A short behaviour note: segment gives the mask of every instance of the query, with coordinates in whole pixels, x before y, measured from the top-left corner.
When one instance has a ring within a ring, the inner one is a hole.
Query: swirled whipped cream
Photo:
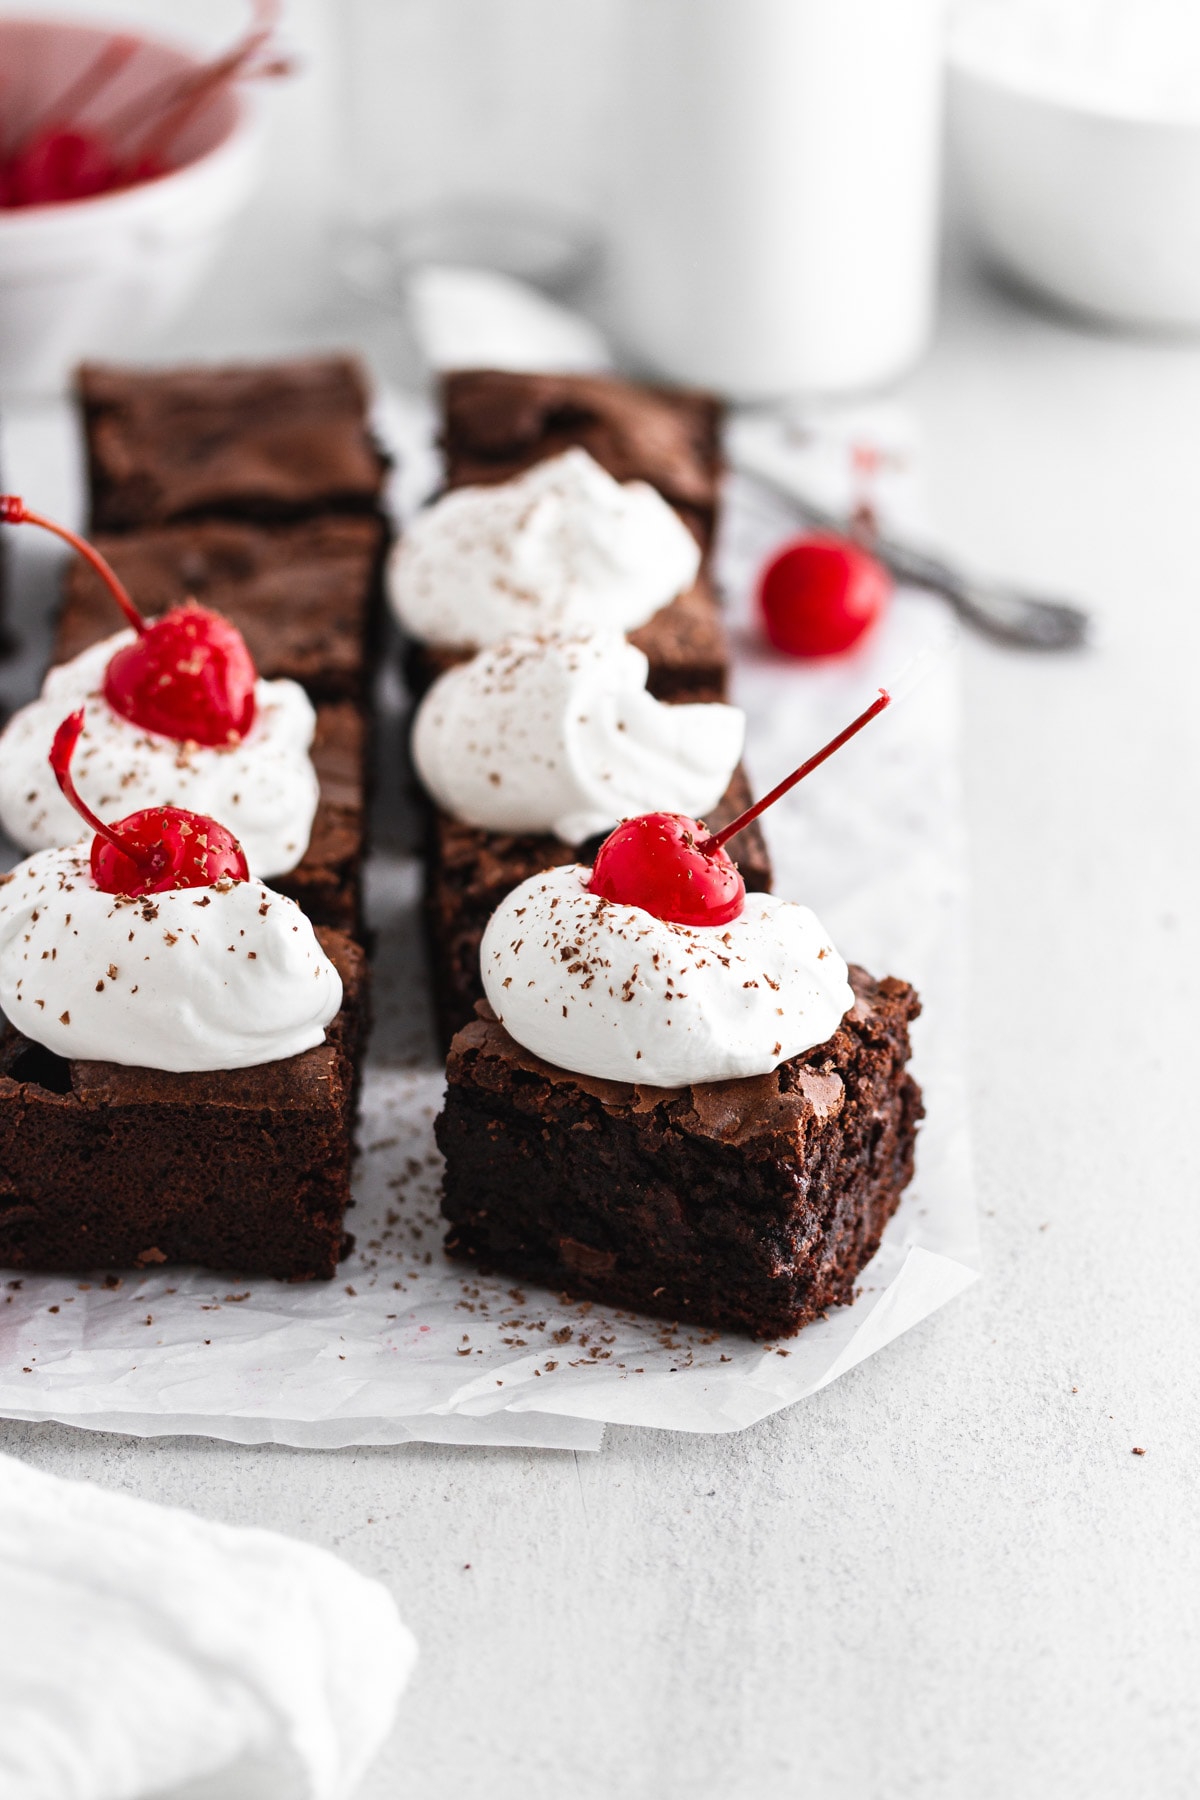
[[[488,924],[480,953],[486,999],[513,1038],[552,1065],[594,1077],[670,1088],[768,1073],[789,1058],[828,1040],[854,1001],[846,966],[811,909],[774,895],[748,893],[741,917],[725,926],[694,927],[665,922],[636,906],[613,903],[588,892],[589,868],[573,864],[527,880],[502,902]]]
[[[90,839],[36,853],[0,880],[0,1007],[20,1032],[63,1057],[104,1061],[176,1072],[242,1068],[290,1057],[319,1044],[342,1002],[342,981],[297,905],[256,880],[239,882],[224,878],[210,887],[180,889],[133,898],[101,892],[90,876]]]
[[[80,819],[60,791],[47,760],[55,731],[66,715],[83,706],[86,722],[72,765],[81,796],[103,819],[114,820],[151,806],[173,805],[219,819],[239,838],[253,874],[267,878],[289,872],[301,860],[307,847],[318,800],[318,781],[309,753],[316,715],[303,689],[290,680],[257,681],[255,721],[243,741],[219,749],[175,740],[139,727],[115,712],[103,695],[104,675],[112,655],[135,638],[128,628],[47,672],[40,697],[15,713],[0,735],[0,824],[22,849],[32,850],[74,842]]]
[[[597,626],[623,632],[636,629],[696,581],[700,549],[685,524],[655,489],[640,480],[620,484],[580,448],[541,462],[515,479],[493,486],[465,487],[446,494],[411,523],[392,553],[389,582],[391,604],[402,625],[414,638],[451,647],[478,647],[516,633],[571,631]]]
[[[556,834],[564,843],[577,843],[628,816],[656,808],[703,817],[723,796],[742,752],[746,720],[739,709],[719,703],[665,705],[645,691],[649,664],[643,653],[614,631],[566,637],[509,637],[441,676],[422,701],[414,724],[413,753],[419,774],[436,803],[463,823],[491,831]]]

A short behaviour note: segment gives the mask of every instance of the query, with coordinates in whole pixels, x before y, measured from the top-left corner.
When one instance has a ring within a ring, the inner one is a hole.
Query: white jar
[[[831,394],[875,387],[900,373],[921,355],[930,334],[935,293],[944,47],[944,0],[632,0],[628,13],[623,167],[612,220],[612,297],[615,327],[633,353],[672,378],[711,385],[741,400],[797,393]]]

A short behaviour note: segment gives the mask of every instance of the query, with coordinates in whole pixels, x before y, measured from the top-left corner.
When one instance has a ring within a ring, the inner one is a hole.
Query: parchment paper
[[[975,1278],[977,1256],[964,1099],[961,934],[965,858],[957,768],[958,681],[951,629],[941,602],[910,592],[898,596],[885,626],[862,654],[815,667],[783,662],[759,648],[745,621],[749,571],[796,523],[753,485],[731,480],[721,567],[731,596],[737,649],[736,698],[750,714],[747,763],[761,791],[839,728],[921,651],[933,646],[933,669],[921,685],[767,817],[779,888],[815,906],[844,953],[874,970],[913,979],[924,997],[914,1066],[927,1094],[917,1178],[862,1281],[858,1300],[779,1345],[684,1329],[472,1275],[443,1258],[437,1208],[439,1161],[430,1132],[444,1085],[430,1031],[418,915],[420,873],[404,803],[403,696],[393,670],[381,673],[381,809],[368,877],[369,913],[378,934],[375,1032],[365,1086],[353,1253],[333,1283],[295,1286],[172,1268],[139,1274],[101,1270],[85,1278],[0,1276],[0,1414],[146,1435],[185,1434],[323,1447],[414,1440],[598,1449],[606,1421],[698,1432],[736,1431],[822,1387],[953,1297]],[[897,523],[911,519],[914,458],[901,419],[841,415],[838,425],[748,420],[815,491],[836,502],[845,496],[849,432],[892,445],[891,467],[873,477],[875,502]],[[45,509],[78,516],[78,451],[68,413],[9,417],[1,449],[8,482]],[[0,675],[6,698],[21,699],[35,688],[47,632],[30,628],[51,594],[53,561],[11,535],[27,650]],[[421,451],[406,461],[409,503],[431,467],[424,409],[397,401],[387,411],[390,432]]]

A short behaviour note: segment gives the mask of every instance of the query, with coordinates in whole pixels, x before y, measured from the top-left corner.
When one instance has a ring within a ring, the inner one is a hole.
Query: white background
[[[614,1428],[600,1456],[424,1448],[327,1453],[92,1437],[54,1427],[0,1426],[0,1445],[47,1469],[326,1543],[390,1584],[423,1646],[418,1673],[365,1800],[689,1795],[705,1800],[1025,1800],[1166,1800],[1195,1793],[1200,1658],[1195,1625],[1198,1567],[1196,1033],[1200,1010],[1198,751],[1200,349],[1108,339],[1033,313],[990,289],[956,256],[934,355],[903,389],[923,432],[933,524],[947,546],[985,566],[1094,601],[1105,621],[1103,647],[1074,661],[1037,660],[969,643],[965,772],[973,855],[971,1092],[987,1272],[964,1298],[815,1398],[734,1438],[692,1439]],[[291,126],[264,198],[171,347],[246,350],[360,332],[361,316],[327,297],[317,236],[300,216],[306,167],[321,192],[323,139],[320,71],[272,103]],[[328,34],[337,18],[309,0],[296,31]],[[159,16],[218,12],[161,1]],[[387,356],[390,328],[370,328]]]

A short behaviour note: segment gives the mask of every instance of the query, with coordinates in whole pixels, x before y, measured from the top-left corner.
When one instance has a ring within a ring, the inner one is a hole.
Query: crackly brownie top
[[[485,1001],[477,1004],[477,1018],[454,1037],[447,1064],[448,1080],[461,1083],[470,1065],[470,1080],[495,1089],[508,1088],[523,1107],[547,1104],[560,1113],[596,1102],[610,1115],[644,1119],[648,1131],[670,1129],[728,1144],[768,1148],[772,1140],[791,1146],[806,1127],[836,1117],[846,1103],[847,1087],[865,1048],[892,1048],[889,1064],[901,1065],[908,1057],[908,1024],[921,1010],[913,987],[891,976],[878,982],[861,967],[849,966],[855,1003],[829,1041],[787,1061],[770,1074],[672,1089],[593,1078],[559,1069],[515,1043]]]
[[[226,615],[240,630],[262,677],[288,676],[321,691],[354,691],[362,677],[362,641],[385,530],[381,519],[327,515],[283,524],[263,525],[245,521],[208,519],[95,536],[94,544],[112,565],[142,612],[150,617],[191,598]],[[64,662],[114,631],[116,616],[109,591],[87,564],[77,558],[68,565],[65,581],[66,601],[52,661]]]
[[[713,396],[694,390],[667,390],[633,384],[616,378],[575,374],[530,374],[485,370],[451,372],[443,381],[444,440],[451,486],[499,479],[572,446],[582,446],[618,480],[645,479],[678,506],[708,513],[716,504],[719,465],[719,405]]]
[[[118,529],[209,513],[265,517],[292,517],[318,508],[369,511],[377,501],[384,464],[366,425],[367,396],[363,372],[352,357],[316,357],[261,365],[190,367],[154,371],[87,365],[80,371],[79,386],[88,441],[93,499],[93,524],[100,529]]]

